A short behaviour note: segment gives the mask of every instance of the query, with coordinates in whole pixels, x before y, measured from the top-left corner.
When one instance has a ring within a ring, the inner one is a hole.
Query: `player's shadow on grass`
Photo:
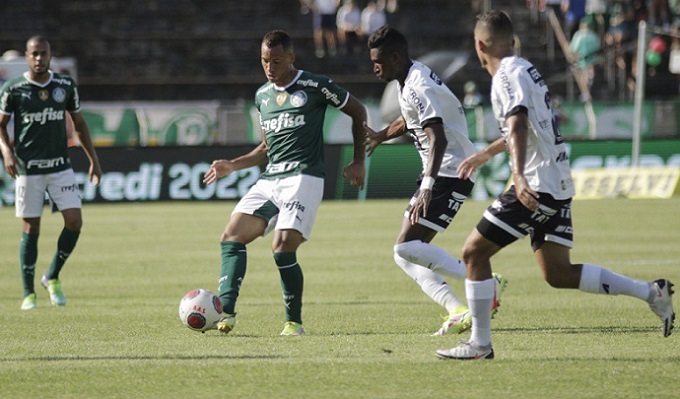
[[[528,332],[537,333],[560,334],[614,334],[618,335],[625,334],[645,334],[658,332],[658,327],[627,327],[619,326],[615,327],[609,326],[602,326],[600,327],[527,327],[503,328],[493,329],[494,333],[511,333],[520,332],[524,333]]]
[[[288,356],[268,355],[235,355],[231,356],[227,355],[184,356],[163,355],[157,356],[45,356],[18,358],[0,358],[0,363],[33,362],[42,362],[83,361],[105,361],[109,360],[113,361],[118,360],[133,361],[137,360],[141,361],[156,360],[188,361],[203,360],[267,360],[288,358]]]

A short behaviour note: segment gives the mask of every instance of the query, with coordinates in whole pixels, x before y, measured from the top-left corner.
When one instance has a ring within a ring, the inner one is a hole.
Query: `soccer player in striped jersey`
[[[67,146],[67,131],[70,117],[82,147],[90,162],[89,177],[94,184],[98,184],[102,173],[87,124],[80,111],[80,100],[77,86],[71,77],[57,74],[50,70],[51,50],[50,44],[44,37],[34,36],[27,41],[25,56],[30,69],[21,76],[5,82],[0,92],[0,147],[6,171],[11,177],[16,179],[16,194],[15,198],[16,216],[22,219],[22,238],[20,246],[20,260],[25,295],[20,309],[27,310],[34,309],[37,305],[34,287],[34,274],[38,253],[38,242],[41,218],[46,192],[55,210],[61,212],[64,220],[64,227],[58,239],[57,246],[51,265],[40,281],[48,291],[52,305],[63,306],[66,302],[59,276],[64,264],[76,245],[82,226],[81,200],[79,188],[70,164]],[[10,142],[7,125],[14,115],[14,141]]]
[[[594,264],[572,264],[570,258],[570,250],[573,245],[571,200],[575,192],[570,170],[568,154],[562,137],[555,126],[549,90],[542,76],[530,62],[513,54],[514,31],[510,18],[501,11],[491,10],[478,17],[474,33],[475,48],[483,68],[492,76],[491,96],[493,111],[501,129],[502,137],[480,152],[466,159],[458,168],[462,177],[471,176],[474,171],[495,155],[508,149],[512,174],[512,185],[484,213],[476,228],[470,234],[463,248],[463,258],[467,268],[466,293],[473,321],[471,339],[451,349],[440,349],[436,353],[440,358],[461,360],[494,359],[490,321],[494,287],[490,258],[506,246],[529,234],[534,254],[546,282],[554,288],[575,289],[595,294],[632,296],[645,301],[661,322],[661,333],[665,338],[671,334],[675,315],[672,304],[672,283],[664,278],[649,282],[632,279]]]
[[[221,177],[240,169],[267,163],[266,169],[257,182],[238,203],[221,238],[222,260],[219,294],[224,310],[224,317],[216,326],[220,332],[229,333],[235,325],[235,305],[246,270],[246,245],[273,229],[274,235],[272,246],[274,260],[280,274],[286,314],[286,321],[281,335],[304,335],[301,312],[303,288],[303,274],[296,255],[298,247],[309,239],[317,211],[323,196],[325,169],[323,150],[323,126],[325,113],[328,106],[334,107],[351,117],[354,146],[354,159],[344,170],[343,175],[349,178],[352,185],[362,189],[365,175],[364,126],[366,122],[366,109],[358,100],[329,78],[294,68],[295,55],[291,38],[286,32],[278,30],[265,34],[261,46],[261,63],[268,81],[257,90],[254,103],[259,112],[263,141],[251,152],[235,159],[214,161],[203,179],[207,185]]]
[[[449,314],[441,327],[435,334],[462,333],[470,328],[471,320],[467,305],[458,298],[443,277],[460,279],[465,278],[465,265],[444,250],[430,243],[438,233],[442,232],[449,226],[473,188],[473,179],[459,179],[457,169],[461,162],[476,151],[468,136],[468,130],[463,108],[459,100],[431,69],[409,57],[407,40],[398,30],[384,25],[369,37],[368,44],[375,73],[381,80],[398,82],[398,100],[402,114],[386,128],[377,133],[367,126],[367,139],[369,155],[384,141],[410,133],[422,160],[422,173],[419,180],[420,187],[416,190],[405,212],[400,231],[394,247],[394,260],[421,288],[432,299],[447,310]],[[502,276],[497,275],[499,296],[507,282]],[[494,307],[494,311],[499,303],[497,296]]]

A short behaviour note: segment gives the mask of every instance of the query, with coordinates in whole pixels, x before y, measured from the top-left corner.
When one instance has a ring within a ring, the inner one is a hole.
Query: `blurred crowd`
[[[538,11],[544,28],[541,40],[546,43],[554,39],[547,14],[550,9],[556,15],[578,66],[585,78],[588,88],[592,88],[598,79],[605,79],[609,87],[620,86],[621,97],[630,98],[634,90],[636,73],[635,67],[638,29],[640,21],[645,21],[651,34],[645,60],[648,75],[653,76],[668,69],[666,61],[669,57],[669,51],[680,47],[680,43],[677,36],[680,25],[680,0],[527,0],[528,7]]]
[[[366,47],[366,39],[380,27],[388,23],[388,15],[396,13],[398,7],[398,0],[300,0],[302,14],[313,13],[313,34],[316,58],[323,58],[327,55],[333,57],[337,55],[359,55]]]

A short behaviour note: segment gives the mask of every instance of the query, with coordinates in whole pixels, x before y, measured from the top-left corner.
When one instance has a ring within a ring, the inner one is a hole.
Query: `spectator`
[[[471,81],[467,81],[464,86],[464,90],[465,94],[464,96],[463,103],[464,108],[469,109],[473,109],[482,104],[483,100],[483,96],[477,89],[475,82]]]
[[[586,4],[586,0],[562,0],[562,10],[564,14],[565,24],[565,34],[570,41],[573,35],[579,28],[579,24],[582,18],[586,16],[585,6]]]
[[[329,54],[332,58],[337,52],[335,35],[337,30],[336,23],[336,11],[339,4],[339,0],[300,0],[313,12],[313,36],[315,47],[315,54],[317,58],[323,58],[327,52],[324,46],[324,39]]]
[[[362,47],[359,40],[361,33],[361,11],[354,0],[344,0],[342,6],[338,9],[336,22],[337,26],[338,41],[340,46],[341,53],[348,54],[354,54],[357,49],[357,53],[361,51]]]
[[[362,11],[361,16],[361,27],[362,33],[366,38],[376,31],[381,27],[386,24],[386,17],[383,6],[379,6],[375,0],[370,0]]]
[[[580,25],[579,30],[574,33],[570,43],[570,48],[578,58],[578,65],[581,73],[586,75],[588,89],[592,87],[595,71],[594,65],[599,61],[599,51],[601,47],[599,37],[592,29],[591,24],[588,18],[582,18]]]

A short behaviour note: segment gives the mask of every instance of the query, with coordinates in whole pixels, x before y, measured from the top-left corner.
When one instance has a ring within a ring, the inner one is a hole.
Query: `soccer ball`
[[[179,316],[181,321],[190,329],[195,331],[204,332],[208,330],[213,329],[222,316],[222,305],[219,297],[209,290],[205,289],[196,289],[187,293],[181,300],[179,307]]]

